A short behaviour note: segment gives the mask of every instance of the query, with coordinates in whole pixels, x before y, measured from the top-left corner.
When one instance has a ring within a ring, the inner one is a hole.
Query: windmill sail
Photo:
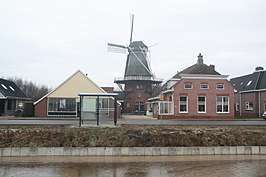
[[[130,14],[131,27],[130,38],[130,45],[132,42],[133,31],[134,19],[134,14]]]
[[[110,52],[118,53],[122,53],[126,54],[127,52],[127,47],[126,46],[110,43],[108,43],[107,46],[107,51]]]

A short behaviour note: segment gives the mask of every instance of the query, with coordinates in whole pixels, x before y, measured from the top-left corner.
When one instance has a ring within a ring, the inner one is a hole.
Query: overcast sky
[[[150,48],[152,72],[159,78],[168,79],[176,73],[196,63],[198,54],[202,52],[205,65],[214,64],[217,71],[224,75],[229,75],[230,78],[252,73],[257,65],[266,68],[265,62],[266,56],[266,0],[224,0],[220,1],[208,0],[92,0],[0,0],[0,77],[16,76],[32,81],[38,84],[44,84],[54,88],[79,69],[85,73],[100,86],[116,86],[113,82],[114,77],[123,77],[127,55],[107,52],[107,42],[129,45],[130,27],[129,13],[135,14],[133,41],[141,40],[148,46],[160,43]]]

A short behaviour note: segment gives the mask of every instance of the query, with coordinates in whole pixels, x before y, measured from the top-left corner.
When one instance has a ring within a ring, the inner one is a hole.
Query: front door
[[[135,113],[141,114],[144,113],[144,103],[141,101],[136,101],[135,104]]]

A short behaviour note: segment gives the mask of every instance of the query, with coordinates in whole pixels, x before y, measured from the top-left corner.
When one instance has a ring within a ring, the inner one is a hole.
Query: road
[[[220,120],[176,120],[178,119],[170,120],[160,120],[145,116],[135,116],[127,117],[127,116],[123,118],[119,118],[117,122],[117,125],[129,124],[142,125],[194,125],[221,126],[266,126],[266,120],[260,119],[248,119]],[[79,120],[77,117],[76,119],[72,118],[1,118],[0,121],[0,125],[73,125],[78,126],[79,124]],[[111,119],[100,119],[100,126],[110,126],[114,125],[113,120]],[[85,123],[81,126],[96,126],[96,120],[88,120],[83,122]]]

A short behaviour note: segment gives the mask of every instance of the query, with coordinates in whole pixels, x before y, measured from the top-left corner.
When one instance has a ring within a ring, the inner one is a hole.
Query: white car
[[[265,119],[266,121],[266,111],[265,111],[262,116],[264,120]]]

